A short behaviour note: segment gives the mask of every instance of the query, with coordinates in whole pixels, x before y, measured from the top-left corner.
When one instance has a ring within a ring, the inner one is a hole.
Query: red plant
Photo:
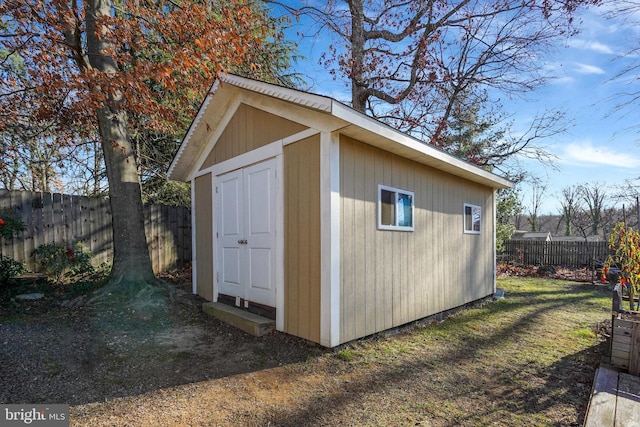
[[[69,247],[67,247],[66,250],[66,255],[70,262],[76,262],[76,260],[73,248]]]
[[[635,305],[634,297],[640,293],[640,246],[637,245],[640,241],[640,233],[636,230],[630,227],[626,227],[624,223],[617,223],[609,239],[609,248],[614,252],[608,258],[603,268],[603,275],[606,279],[606,274],[612,265],[619,266],[621,270],[620,275],[620,283],[623,288],[628,288],[629,296],[630,309],[634,311]]]

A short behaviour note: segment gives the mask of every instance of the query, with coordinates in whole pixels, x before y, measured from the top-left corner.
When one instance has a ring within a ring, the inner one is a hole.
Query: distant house
[[[193,291],[210,301],[228,300],[241,307],[257,306],[275,311],[276,329],[331,347],[482,299],[495,293],[495,190],[512,186],[509,181],[416,140],[332,99],[228,74],[215,82],[191,125],[168,172],[170,179],[192,183],[193,249]]]
[[[547,241],[551,241],[553,240],[552,236],[550,232],[537,232],[521,231],[517,231],[512,235],[511,240],[524,240]]]
[[[565,242],[600,242],[606,240],[601,236],[587,236],[586,238],[581,236],[564,236],[560,235],[558,236],[552,236],[552,241]]]

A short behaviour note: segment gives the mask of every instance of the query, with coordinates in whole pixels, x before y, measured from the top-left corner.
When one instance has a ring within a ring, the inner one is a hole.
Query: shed
[[[548,242],[554,240],[550,232],[541,232],[519,231],[515,231],[511,237],[511,240],[527,240],[544,241]]]
[[[211,301],[230,300],[243,307],[253,305],[274,311],[277,330],[330,347],[427,317],[491,295],[495,292],[495,190],[512,186],[509,181],[397,131],[333,99],[233,75],[225,75],[216,80],[191,125],[169,169],[169,179],[191,182],[193,234],[193,292]]]
[[[552,236],[550,240],[557,242],[601,242],[606,240],[602,236],[596,235],[590,235],[585,237],[581,236],[573,236],[555,235],[557,236]]]

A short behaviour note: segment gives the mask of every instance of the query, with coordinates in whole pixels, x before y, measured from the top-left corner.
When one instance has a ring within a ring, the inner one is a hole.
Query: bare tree
[[[603,225],[603,216],[605,212],[605,203],[607,199],[607,187],[601,183],[595,182],[595,183],[580,185],[580,191],[581,197],[586,206],[585,213],[590,225],[590,235],[598,235]]]
[[[464,0],[455,2],[442,0],[403,0],[371,1],[357,0],[329,1],[319,6],[310,2],[297,7],[275,0],[271,4],[277,4],[296,14],[305,14],[319,24],[319,31],[328,30],[334,37],[334,42],[320,60],[336,78],[343,78],[350,83],[352,108],[382,120],[397,129],[407,132],[446,150],[451,140],[451,125],[478,106],[471,119],[477,122],[491,122],[500,106],[499,101],[490,97],[492,90],[510,96],[519,96],[544,82],[547,77],[539,63],[541,53],[549,48],[557,36],[572,33],[572,15],[579,6],[597,3],[597,0],[530,1],[506,0],[491,2]],[[516,153],[524,153],[537,157],[545,155],[532,144],[538,139],[563,130],[556,112],[544,113],[532,122],[532,129],[523,137],[494,139],[494,144],[465,151],[472,153],[469,159],[483,165],[493,165]]]
[[[625,210],[623,217],[627,224],[627,225],[637,229],[640,225],[640,177],[635,179],[626,181],[615,189],[612,196],[618,204],[622,203],[623,210]]]
[[[539,179],[537,178],[532,181],[530,204],[527,209],[528,211],[528,221],[531,227],[531,231],[535,232],[539,230],[539,217],[541,205],[548,187],[548,183],[544,183]]]
[[[558,225],[562,222],[564,222],[564,236],[573,236],[573,228],[576,217],[578,213],[582,208],[580,187],[576,185],[572,186],[566,187],[561,190],[561,212],[560,210],[561,217]]]
[[[609,117],[615,114],[628,115],[637,114],[638,110],[636,107],[640,99],[640,87],[638,83],[637,75],[640,70],[640,60],[638,60],[640,52],[640,42],[634,37],[629,37],[630,45],[622,48],[626,50],[617,58],[628,60],[633,57],[634,59],[611,79],[626,82],[624,90],[612,96],[610,99],[615,101],[615,105],[607,114]],[[638,18],[640,10],[640,0],[618,0],[609,4],[608,12],[604,15],[619,22],[623,22],[634,28],[638,26]],[[640,125],[634,125],[634,130],[640,132]],[[638,123],[637,116],[635,122]]]

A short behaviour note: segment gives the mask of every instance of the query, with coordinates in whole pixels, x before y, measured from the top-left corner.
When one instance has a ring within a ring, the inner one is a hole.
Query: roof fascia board
[[[321,132],[332,132],[350,124],[322,110],[318,111],[309,111],[309,108],[296,103],[292,101],[274,97],[257,94],[250,92],[243,92],[241,101],[247,105],[266,112],[272,114],[283,117],[288,120],[298,123]],[[282,111],[286,111],[286,115],[283,115]]]
[[[326,112],[330,112],[332,107],[333,99],[323,96],[309,93],[272,84],[229,74],[221,76],[222,83],[229,83],[235,86],[249,90],[249,91],[258,93],[299,105],[305,107]]]
[[[460,172],[464,172],[464,176],[472,175],[477,177],[476,181],[486,184],[488,180],[497,188],[506,188],[514,186],[510,181],[433,147],[414,138],[406,134],[396,130],[372,118],[354,110],[337,101],[334,101],[332,111],[333,115],[367,132],[373,133],[392,142],[424,155],[445,167],[441,169],[451,173],[452,169]],[[348,136],[348,131],[344,133]],[[432,161],[431,165],[434,166]]]
[[[394,129],[331,98],[326,97],[228,74],[220,77],[213,85],[190,127],[168,171],[169,179],[180,179],[172,175],[191,178],[204,162],[203,153],[209,153],[241,102],[272,114],[282,116],[282,111],[287,111],[286,118],[322,132],[332,132],[343,128],[344,134],[349,136],[349,130],[359,134],[363,133],[376,136],[381,143],[380,147],[397,154],[473,181],[498,188],[507,188],[513,185],[510,181],[446,153]],[[213,135],[204,149],[189,154],[199,159],[197,167],[183,167],[181,173],[177,169],[183,156],[188,153],[188,147],[193,139],[195,133],[202,132],[200,123],[212,106],[211,101],[225,84],[238,89],[228,91],[230,100],[223,100],[234,108],[227,107],[227,112],[218,123]]]
[[[227,127],[227,126],[232,119],[240,105],[241,101],[236,98],[231,103],[225,114],[213,131],[206,144],[195,159],[199,159],[190,170],[188,175],[191,180],[198,171],[199,171],[206,160],[208,154],[212,151],[221,135]]]
[[[287,113],[285,118],[309,127],[307,134],[310,136],[322,132],[324,128],[332,131],[340,128],[347,124],[327,114],[309,114],[308,109],[290,103],[282,100],[255,94],[244,90],[238,90],[232,99],[223,118],[217,123],[206,145],[195,158],[199,160],[188,170],[187,175],[189,179],[192,179],[202,166],[206,160],[205,154],[211,152],[214,148],[219,138],[230,122],[241,104],[244,104],[257,109],[276,115],[282,116],[283,108],[286,108]],[[298,134],[290,136],[296,141],[300,139]]]
[[[212,85],[202,103],[183,140],[167,172],[167,175],[170,180],[173,173],[191,139],[199,124],[206,112],[207,108],[219,86],[219,80],[216,80]]]

